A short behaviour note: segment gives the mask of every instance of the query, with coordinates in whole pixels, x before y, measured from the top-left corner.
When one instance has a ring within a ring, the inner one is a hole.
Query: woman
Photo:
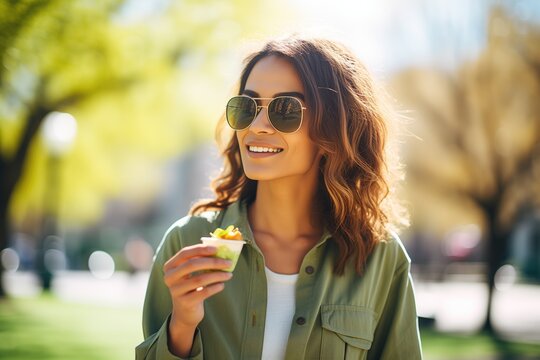
[[[409,259],[395,233],[389,230],[395,222],[395,202],[387,195],[392,194],[391,173],[386,148],[386,115],[368,73],[352,53],[335,42],[292,37],[268,43],[248,58],[240,79],[239,93],[227,103],[226,114],[227,122],[235,131],[224,150],[225,168],[214,184],[216,199],[200,203],[191,210],[192,215],[177,222],[168,231],[158,250],[147,290],[143,319],[145,340],[137,349],[137,359],[258,359],[421,359],[421,353]],[[246,242],[233,274],[221,271],[231,264],[214,256],[216,248],[200,244],[200,238],[219,227],[223,228],[233,225],[240,229]]]

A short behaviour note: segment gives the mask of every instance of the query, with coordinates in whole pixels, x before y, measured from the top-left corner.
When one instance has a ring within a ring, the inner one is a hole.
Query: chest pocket
[[[349,360],[366,359],[368,351],[371,347],[376,324],[376,320],[375,313],[367,308],[348,305],[321,305],[321,318],[323,331],[321,345],[321,359],[344,359]]]

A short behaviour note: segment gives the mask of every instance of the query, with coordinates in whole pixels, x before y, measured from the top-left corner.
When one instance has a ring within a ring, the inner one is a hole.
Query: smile
[[[278,153],[283,151],[283,149],[279,148],[260,147],[256,146],[248,146],[248,150],[251,152],[258,153]]]

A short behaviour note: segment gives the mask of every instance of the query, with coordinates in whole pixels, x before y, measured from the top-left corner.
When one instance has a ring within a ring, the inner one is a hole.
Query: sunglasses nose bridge
[[[257,105],[256,108],[256,112],[255,117],[257,117],[264,107],[265,108],[267,109],[267,106]]]
[[[268,105],[257,105],[256,113],[249,127],[252,132],[259,133],[263,132],[268,133],[275,131],[269,119],[268,114]],[[266,109],[266,114],[263,113],[263,108]]]

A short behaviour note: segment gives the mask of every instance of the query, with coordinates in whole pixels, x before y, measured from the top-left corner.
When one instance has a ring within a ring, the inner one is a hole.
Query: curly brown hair
[[[338,255],[334,270],[335,274],[343,274],[348,259],[353,259],[356,271],[361,275],[368,257],[376,243],[385,239],[389,227],[395,229],[399,223],[407,223],[403,209],[393,197],[394,179],[400,167],[391,164],[398,164],[395,152],[389,154],[387,145],[388,129],[388,111],[381,92],[377,89],[368,71],[352,52],[342,45],[331,40],[299,38],[295,36],[269,42],[260,50],[247,57],[241,74],[238,94],[242,93],[250,73],[257,62],[268,56],[279,56],[293,64],[303,83],[307,107],[314,110],[313,120],[309,125],[309,136],[318,144],[323,154],[320,164],[318,200],[320,204],[319,209],[326,214],[326,228],[333,234],[332,238],[338,246]],[[224,165],[221,173],[211,184],[217,198],[199,202],[192,207],[190,214],[196,214],[206,210],[224,209],[234,202],[240,200],[250,204],[255,200],[257,181],[247,178],[243,170],[237,136],[226,139],[228,145],[223,149]],[[218,125],[218,144],[223,133]]]

